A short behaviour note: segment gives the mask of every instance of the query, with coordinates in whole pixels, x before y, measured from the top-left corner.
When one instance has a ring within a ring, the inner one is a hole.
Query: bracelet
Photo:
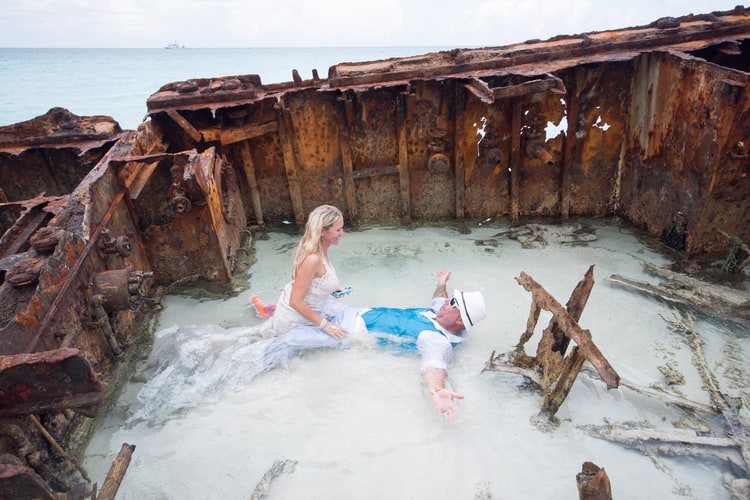
[[[324,317],[319,326],[320,329],[324,329],[328,322],[326,318],[325,319]]]
[[[433,396],[445,388],[441,387],[437,387],[430,390],[430,395]]]

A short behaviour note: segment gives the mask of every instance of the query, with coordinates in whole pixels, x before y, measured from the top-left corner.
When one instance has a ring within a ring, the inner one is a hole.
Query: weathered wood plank
[[[197,142],[201,142],[203,138],[200,132],[186,119],[175,109],[171,108],[166,110],[167,115],[176,123],[190,136],[193,141]]]
[[[270,122],[258,125],[219,129],[216,131],[219,136],[219,140],[222,145],[226,145],[245,141],[265,135],[278,132],[278,123],[274,122]],[[208,143],[210,137],[206,131],[203,131],[203,139]]]
[[[136,446],[123,443],[120,451],[111,466],[99,492],[96,496],[97,500],[115,500],[120,485],[129,465]]]
[[[493,91],[485,81],[477,78],[472,78],[463,86],[474,95],[482,102],[486,104],[493,104],[495,100],[495,96]]]
[[[544,309],[549,311],[555,316],[559,325],[578,345],[581,352],[593,365],[609,389],[618,387],[619,376],[593,342],[589,331],[582,329],[560,304],[538,283],[525,272],[521,272],[520,276],[515,279],[527,291],[538,294],[541,298],[541,304]]]

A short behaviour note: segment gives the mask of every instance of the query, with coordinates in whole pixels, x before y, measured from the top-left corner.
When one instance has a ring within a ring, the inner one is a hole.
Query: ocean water
[[[146,99],[165,84],[189,79],[251,74],[260,75],[263,84],[292,81],[292,70],[296,69],[304,79],[312,78],[312,70],[316,68],[321,79],[327,77],[329,67],[342,62],[356,62],[415,55],[447,49],[451,47],[343,47],[339,48],[305,48],[163,49],[76,49],[0,48],[0,126],[24,121],[43,114],[53,107],[63,107],[78,115],[108,115],[117,120],[123,129],[134,129],[142,122],[146,112]]]
[[[418,307],[429,303],[438,269],[452,270],[448,289],[481,290],[489,313],[456,351],[449,369],[449,383],[466,398],[458,403],[459,420],[447,423],[436,413],[420,381],[418,356],[376,347],[366,335],[353,335],[347,348],[313,351],[291,359],[287,367],[257,374],[259,354],[243,335],[243,328],[259,322],[248,302],[254,293],[273,303],[287,281],[297,236],[273,231],[267,240],[255,240],[256,262],[247,270],[236,298],[203,300],[177,295],[165,297],[151,355],[143,360],[87,449],[84,465],[94,481],[102,481],[124,442],[136,446],[117,499],[234,499],[247,498],[331,500],[430,499],[578,499],[576,476],[585,460],[607,469],[615,499],[731,499],[725,484],[733,477],[725,464],[708,459],[651,455],[592,436],[585,426],[641,425],[665,429],[691,422],[689,414],[623,388],[608,390],[601,379],[580,375],[557,415],[560,423],[548,428],[534,422],[544,398],[515,374],[482,371],[492,352],[511,352],[526,327],[532,297],[514,279],[524,270],[563,303],[591,264],[597,280],[580,321],[621,378],[640,387],[666,383],[661,369],[668,365],[685,378],[672,389],[697,402],[708,403],[686,339],[665,322],[677,312],[669,306],[609,282],[612,273],[652,282],[642,269],[644,262],[664,266],[670,259],[642,243],[637,233],[617,219],[595,221],[590,226],[597,238],[584,244],[570,244],[569,236],[582,228],[577,223],[532,226],[536,243],[526,246],[500,235],[509,229],[501,222],[483,222],[464,235],[453,227],[372,227],[346,234],[328,253],[343,286],[350,285],[354,291],[343,300],[354,306]],[[723,390],[750,403],[750,331],[699,319],[695,324],[706,346],[706,357]],[[525,351],[532,356],[550,316],[543,312]]]

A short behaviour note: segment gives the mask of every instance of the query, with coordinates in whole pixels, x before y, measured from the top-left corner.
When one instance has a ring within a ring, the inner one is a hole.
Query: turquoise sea
[[[292,81],[292,70],[296,69],[304,79],[312,78],[312,69],[316,69],[321,78],[327,77],[329,67],[342,62],[357,62],[415,55],[449,49],[453,47],[329,47],[325,48],[246,48],[212,49],[193,48],[177,49],[78,49],[0,48],[0,126],[24,121],[43,114],[53,107],[63,107],[78,115],[110,115],[125,129],[135,129],[146,114],[146,99],[164,84],[188,79],[250,74],[260,75],[263,84]]]

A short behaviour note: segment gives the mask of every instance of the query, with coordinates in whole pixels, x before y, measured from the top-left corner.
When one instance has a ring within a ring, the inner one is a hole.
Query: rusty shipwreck
[[[110,116],[79,117],[59,107],[26,122],[0,128],[0,486],[1,496],[74,497],[81,481],[74,459],[99,413],[150,333],[148,326],[159,290],[182,282],[227,283],[232,279],[236,260],[255,230],[286,220],[302,225],[309,210],[324,202],[340,206],[351,226],[376,219],[403,222],[507,217],[512,224],[530,216],[554,218],[619,216],[666,242],[690,262],[726,256],[733,244],[740,248],[735,268],[743,268],[750,234],[750,10],[740,6],[731,11],[656,20],[647,26],[530,41],[502,47],[454,50],[413,57],[334,65],[323,78],[314,69],[309,80],[294,71],[290,82],[265,84],[258,75],[204,78],[166,84],[147,99],[148,118],[135,130],[122,130]]]

